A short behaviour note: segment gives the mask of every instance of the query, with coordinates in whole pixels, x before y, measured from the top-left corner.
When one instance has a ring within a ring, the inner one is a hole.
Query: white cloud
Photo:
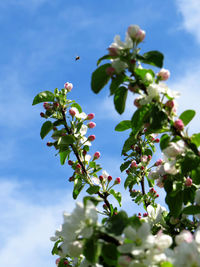
[[[0,251],[0,266],[7,266],[11,264],[16,267],[45,267],[43,266],[55,267],[55,257],[50,256],[53,243],[48,239],[54,234],[55,229],[62,223],[62,214],[63,210],[71,211],[74,205],[71,197],[71,193],[67,195],[67,190],[59,190],[59,192],[48,192],[49,197],[48,198],[49,203],[38,203],[38,198],[43,198],[43,194],[47,194],[46,191],[37,192],[33,195],[29,196],[28,191],[32,190],[31,185],[26,184],[23,185],[12,181],[0,180],[0,185],[1,189],[0,194],[0,201],[1,223],[0,234],[1,238]],[[55,204],[50,204],[53,200],[54,199]]]
[[[183,17],[183,27],[189,32],[194,35],[198,42],[200,42],[200,26],[199,28],[200,22],[200,1],[198,0],[176,0],[178,8],[178,9],[181,13]]]

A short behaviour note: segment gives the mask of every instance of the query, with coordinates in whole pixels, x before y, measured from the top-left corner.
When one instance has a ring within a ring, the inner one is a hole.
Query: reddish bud
[[[139,169],[144,170],[145,169],[144,166],[140,166],[142,167]]]
[[[49,143],[48,141],[46,145],[50,147],[50,146],[54,145],[50,142]]]
[[[141,213],[139,211],[138,216],[141,216]]]
[[[69,183],[70,182],[74,181],[74,177],[70,177],[69,179]]]
[[[126,173],[129,174],[131,172],[128,170],[126,170]]]
[[[159,143],[160,141],[159,137],[158,139],[157,137],[154,141],[155,143]]]
[[[148,160],[151,160],[152,156],[150,155],[148,155]]]
[[[163,162],[163,160],[162,159],[158,159],[155,164],[155,166],[160,166]]]
[[[67,81],[64,85],[64,88],[67,89],[68,93],[69,92],[72,90],[73,86],[73,84],[68,82]]]
[[[83,152],[83,156],[84,156],[88,153],[87,152],[86,150],[83,150],[82,154]]]
[[[185,182],[185,186],[188,187],[192,186],[192,179],[188,177]]]
[[[115,180],[115,184],[120,184],[121,180],[120,176],[119,178],[118,176]]]
[[[141,107],[140,102],[139,104],[139,99],[137,97],[134,101],[134,105],[139,108]]]
[[[131,168],[137,168],[137,164],[136,161],[133,160],[130,165]]]
[[[103,207],[106,211],[107,209],[107,205],[105,204],[103,204]]]
[[[92,120],[95,116],[94,113],[89,113],[91,114],[88,114],[87,118],[88,120]]]
[[[148,215],[148,213],[144,213],[143,216],[143,217],[147,217]]]
[[[76,166],[77,169],[81,169],[81,165],[78,163]]]
[[[119,50],[117,48],[113,47],[109,47],[108,49],[110,57],[111,56],[118,56],[119,52]]]
[[[95,135],[90,135],[88,138],[89,141],[94,141],[96,139]]]
[[[53,106],[57,108],[58,106],[59,108],[59,103],[58,102],[54,102],[53,105]]]
[[[170,77],[170,73],[169,70],[167,70],[163,68],[164,69],[159,70],[161,71],[156,75],[162,80],[165,81],[166,80]]]
[[[45,117],[45,115],[42,111],[40,114],[41,117]]]
[[[99,153],[98,151],[94,153],[94,159],[99,159],[100,157],[100,151]]]
[[[99,179],[101,182],[104,180],[104,177],[101,175],[100,174]]]
[[[68,162],[69,163],[67,164],[72,166],[73,165],[73,161],[69,160]]]
[[[107,180],[110,182],[112,180],[112,176],[108,176]]]
[[[53,127],[53,130],[56,131],[57,131],[57,127]]]
[[[159,196],[159,194],[156,194],[156,198],[160,197]]]
[[[184,125],[182,120],[181,119],[177,119],[174,123],[174,126],[178,131],[182,131],[184,129]]]
[[[92,128],[91,129],[95,127],[96,125],[96,123],[92,122],[90,122],[87,124],[88,128]]]
[[[69,113],[72,117],[76,115],[76,112],[74,108],[71,108],[69,111]]]
[[[166,107],[173,108],[175,105],[174,101],[172,100],[168,100],[165,104]]]
[[[106,70],[107,75],[112,76],[113,76],[113,75],[115,72],[115,68],[114,68],[110,66],[110,68],[109,66]]]

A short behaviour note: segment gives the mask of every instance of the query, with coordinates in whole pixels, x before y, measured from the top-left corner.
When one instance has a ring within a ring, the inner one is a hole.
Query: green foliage
[[[89,187],[86,191],[87,193],[91,195],[94,194],[95,194],[99,191],[100,187],[101,186],[93,185]]]
[[[119,253],[117,249],[117,246],[113,244],[103,244],[102,251],[102,255],[105,262],[110,266],[117,266],[117,261]]]
[[[58,139],[58,145],[69,145],[74,143],[75,139],[76,138],[72,135],[65,135],[67,136],[63,136]]]
[[[35,96],[34,100],[33,101],[32,105],[35,105],[39,103],[46,102],[53,102],[55,98],[54,94],[52,92],[48,91],[43,91],[45,92],[42,92]]]
[[[167,148],[168,145],[170,141],[170,136],[167,134],[163,134],[160,139],[160,146],[161,150],[165,150],[163,149]]]
[[[107,84],[110,79],[110,76],[106,73],[106,69],[111,66],[111,65],[107,63],[99,67],[94,71],[92,75],[91,86],[93,92],[97,94],[98,93],[99,93],[102,88]]]
[[[122,86],[118,88],[115,93],[114,98],[114,103],[116,111],[120,114],[124,113],[125,107],[127,96],[128,91],[126,87]]]
[[[121,172],[122,172],[129,167],[129,166],[131,162],[130,160],[128,161],[127,161],[122,164],[121,164],[120,168]]]
[[[118,88],[123,82],[128,80],[128,77],[123,74],[125,73],[122,73],[114,77],[112,77],[112,80],[110,86],[110,95],[116,94],[115,93]]]
[[[121,198],[122,200],[121,193],[119,192],[117,192],[113,189],[112,188],[109,192],[110,194],[114,196],[114,197],[118,202],[121,207]]]
[[[168,193],[165,199],[166,202],[169,208],[170,212],[171,215],[175,218],[177,218],[180,214],[182,209],[183,199],[183,193],[182,191],[178,191],[175,195],[172,196],[169,194]]]
[[[137,109],[135,113],[133,115],[131,121],[133,130],[135,134],[139,132],[143,126],[146,121],[147,116],[148,118],[149,113],[149,109],[147,105],[146,105],[142,106],[143,107]]]
[[[192,120],[196,113],[194,110],[187,110],[183,112],[179,117],[183,122],[185,126]]]
[[[129,221],[126,212],[122,211],[119,212],[119,213],[109,218],[107,222],[106,229],[109,232],[114,234],[119,235],[123,232],[124,228],[127,226]]]
[[[85,241],[83,253],[86,258],[89,262],[94,263],[98,261],[98,258],[101,253],[101,246],[97,239],[93,236],[89,239],[88,239]]]
[[[80,112],[78,113],[82,113],[82,109],[80,105],[76,103],[72,103],[74,104],[71,104],[71,108],[72,107],[78,108],[76,109]]]
[[[60,161],[61,165],[64,165],[66,160],[69,155],[71,151],[72,150],[68,149],[67,150],[60,152],[59,153],[60,157]]]
[[[81,179],[77,178],[79,179],[75,179],[74,182],[73,197],[75,200],[77,198],[84,186],[84,184],[83,184]]]
[[[124,131],[131,128],[132,126],[131,121],[129,120],[123,120],[125,121],[121,121],[115,128],[115,131]]]
[[[45,136],[53,129],[53,125],[51,121],[48,121],[44,122],[41,128],[40,135],[43,140]]]
[[[200,145],[200,133],[196,134],[193,134],[191,137],[192,144],[193,142],[198,148]]]
[[[184,214],[191,215],[200,214],[200,206],[196,205],[192,205],[185,207],[182,212]]]
[[[109,55],[106,55],[102,56],[102,57],[98,59],[97,64],[98,67],[99,65],[100,64],[102,60],[108,60],[113,58],[113,57]]]
[[[137,59],[141,61],[143,63],[155,66],[159,68],[162,68],[163,64],[164,57],[163,54],[158,51],[150,51],[146,53],[145,53],[141,56],[142,55],[137,55]]]
[[[59,247],[58,249],[59,244],[61,241],[62,240],[57,240],[59,241],[56,241],[51,252],[53,256],[54,255],[59,255]]]

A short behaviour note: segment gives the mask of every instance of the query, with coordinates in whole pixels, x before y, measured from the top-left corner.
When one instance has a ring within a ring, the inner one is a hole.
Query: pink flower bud
[[[90,122],[87,124],[88,128],[92,128],[91,129],[95,127],[96,125],[96,123],[92,122]]]
[[[92,120],[95,116],[94,113],[89,113],[91,114],[88,114],[87,118],[88,120]]]
[[[78,163],[76,166],[77,169],[81,169],[81,165]]]
[[[83,150],[82,154],[83,152],[83,156],[84,156],[88,153],[87,152],[86,150]]]
[[[131,172],[128,170],[126,170],[127,175]]]
[[[99,179],[101,182],[104,180],[104,177],[101,175],[100,174]]]
[[[165,104],[166,107],[173,108],[175,105],[174,101],[172,100],[168,100]]]
[[[158,159],[155,164],[155,166],[158,166],[162,164],[163,162],[163,160],[162,159]]]
[[[108,176],[107,180],[110,182],[112,180],[112,176]]]
[[[138,42],[142,42],[144,39],[146,35],[146,32],[145,31],[140,29],[137,33],[135,37]]]
[[[192,186],[192,179],[188,177],[185,182],[185,186],[188,187]]]
[[[110,66],[110,68],[109,66],[106,70],[107,75],[112,76],[115,72],[115,68],[114,68]]]
[[[88,138],[89,141],[94,141],[96,139],[95,135],[90,135]]]
[[[148,215],[148,213],[144,213],[143,216],[143,217],[147,217]]]
[[[99,153],[98,151],[94,153],[94,159],[99,159],[100,157],[100,151]]]
[[[57,258],[55,263],[57,264],[55,265],[58,265],[60,261],[60,258]]]
[[[137,164],[136,161],[133,160],[130,165],[131,168],[137,168]]]
[[[74,108],[73,107],[69,109],[69,113],[73,118],[76,114],[76,112]]]
[[[113,57],[118,56],[119,52],[119,50],[117,48],[113,47],[109,47],[108,49],[110,57],[111,56],[115,56]]]
[[[159,196],[159,194],[156,194],[156,198],[160,197]]]
[[[41,117],[45,117],[45,115],[42,111],[40,114]]]
[[[59,103],[58,102],[54,102],[53,105],[55,108],[59,107]]]
[[[114,183],[116,184],[120,184],[121,180],[121,179],[122,178],[118,177],[116,178]]]
[[[129,26],[127,31],[129,36],[133,39],[137,38],[136,37],[136,35],[140,29],[141,28],[137,25],[131,25]]]
[[[143,162],[147,162],[148,158],[146,155],[143,155],[141,158],[142,163]]]
[[[140,169],[143,170],[145,169],[144,166],[141,166]]]
[[[154,141],[155,143],[159,143],[160,141],[159,137],[158,139],[157,137]]]
[[[43,106],[46,110],[50,110],[51,109],[51,105],[49,103],[45,102],[43,105]]]
[[[151,160],[152,156],[150,155],[148,155],[148,160]]]
[[[139,104],[139,99],[137,97],[134,101],[134,105],[139,108],[141,107],[140,102]]]
[[[69,183],[70,182],[74,181],[74,177],[70,177],[69,179]]]
[[[73,165],[73,161],[69,160],[68,163],[68,165],[72,166]]]
[[[184,125],[181,119],[177,119],[174,123],[174,126],[178,131],[182,131],[184,129]]]
[[[48,141],[46,145],[50,147],[50,146],[54,145],[50,142],[49,143]]]
[[[72,90],[73,86],[73,84],[68,82],[67,81],[64,85],[64,88],[67,89],[68,93],[69,92]]]
[[[157,75],[160,79],[164,81],[168,79],[170,77],[170,73],[169,70],[162,68],[164,69],[161,69],[159,73]]]

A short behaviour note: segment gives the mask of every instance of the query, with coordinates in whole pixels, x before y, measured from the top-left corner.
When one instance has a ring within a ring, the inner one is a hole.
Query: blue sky
[[[108,97],[108,90],[104,90],[98,95],[93,94],[90,88],[90,76],[96,65],[96,60],[106,53],[106,49],[113,40],[115,34],[119,34],[124,38],[127,27],[131,24],[137,24],[146,31],[145,41],[141,47],[144,52],[157,49],[165,54],[165,68],[171,69],[171,77],[168,83],[169,87],[182,93],[179,102],[179,113],[185,109],[192,108],[198,112],[190,127],[190,132],[199,132],[200,128],[199,112],[200,40],[200,0],[170,0],[166,1],[154,0],[150,1],[142,0],[107,1],[81,0],[77,1],[63,0],[1,0],[0,5],[1,56],[0,67],[0,122],[1,126],[0,161],[0,202],[1,220],[0,235],[1,239],[0,250],[0,266],[7,266],[11,260],[14,267],[22,267],[53,267],[55,259],[49,254],[52,246],[49,238],[62,221],[62,210],[70,211],[74,204],[71,195],[71,185],[66,181],[71,174],[69,166],[61,166],[54,150],[45,146],[48,139],[41,141],[39,134],[42,121],[39,115],[42,107],[31,106],[34,96],[40,91],[61,88],[66,81],[72,82],[74,87],[70,97],[80,103],[86,113],[94,112],[97,125],[93,132],[97,138],[93,145],[92,152],[100,151],[102,155],[101,164],[113,177],[122,176],[118,168],[121,162],[120,153],[126,133],[122,134],[113,131],[115,126],[122,119],[129,119],[134,110],[131,94],[125,114],[118,116],[113,109],[112,99]],[[125,196],[125,206],[130,210],[134,211],[128,203],[129,197]],[[81,57],[79,61],[74,60],[77,55]]]

